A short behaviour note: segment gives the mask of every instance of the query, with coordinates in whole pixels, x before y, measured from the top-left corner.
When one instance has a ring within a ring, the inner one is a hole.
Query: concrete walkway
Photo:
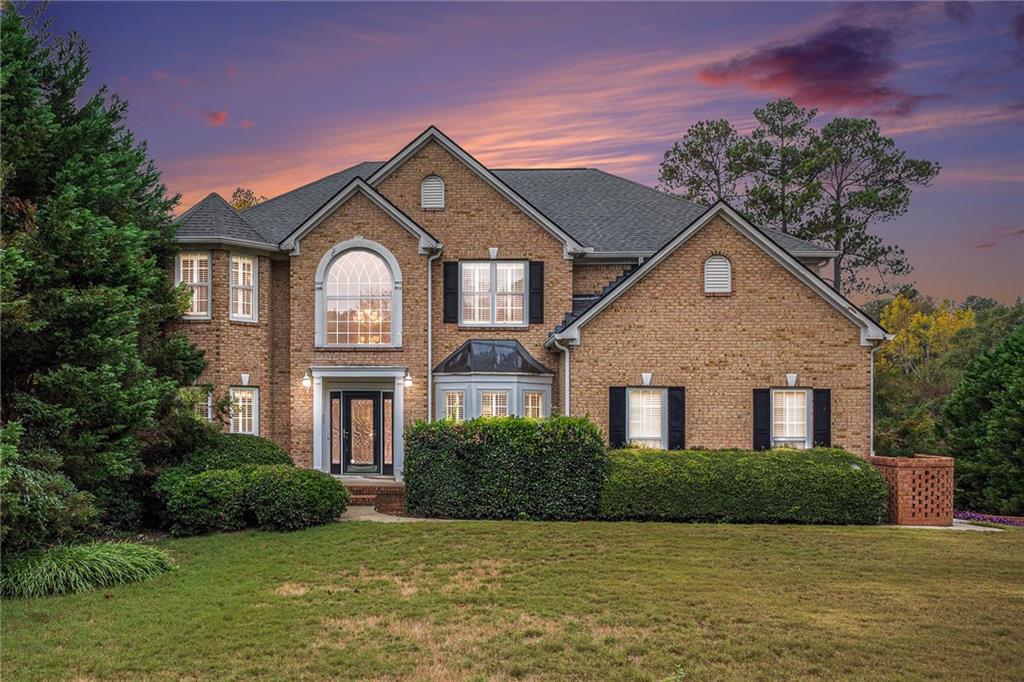
[[[953,526],[911,526],[907,525],[899,526],[888,526],[892,528],[930,530],[959,531],[994,532],[1003,532],[1003,529],[976,525],[963,520],[953,519]]]
[[[387,523],[396,523],[415,522],[438,521],[438,519],[429,519],[389,515],[378,512],[371,506],[361,505],[349,507],[341,516],[341,521],[369,521]]]

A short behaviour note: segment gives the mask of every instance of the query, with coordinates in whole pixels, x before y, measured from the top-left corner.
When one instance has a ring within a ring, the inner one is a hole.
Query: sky
[[[239,185],[270,197],[364,160],[386,160],[429,125],[436,125],[488,167],[595,167],[655,186],[662,153],[698,120],[727,118],[743,133],[753,127],[752,109],[780,96],[819,110],[816,126],[836,116],[871,116],[908,156],[939,162],[943,169],[931,187],[914,189],[908,214],[871,229],[905,250],[914,269],[910,278],[921,292],[941,299],[980,295],[1010,302],[1024,293],[1024,3],[575,3],[119,3],[53,2],[46,11],[54,33],[80,32],[92,49],[89,89],[105,85],[129,101],[128,125],[147,145],[170,191],[182,195],[181,211],[214,190],[226,197]]]

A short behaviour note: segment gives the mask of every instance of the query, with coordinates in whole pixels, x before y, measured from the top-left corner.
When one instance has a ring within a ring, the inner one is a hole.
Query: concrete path
[[[927,530],[962,531],[991,532],[1003,532],[1003,529],[976,525],[963,520],[953,519],[953,526],[888,526],[892,528],[899,528]]]
[[[420,522],[433,521],[437,521],[437,519],[428,519],[409,517],[389,515],[378,512],[371,506],[360,505],[350,507],[345,511],[341,517],[341,521],[370,521],[388,523]]]

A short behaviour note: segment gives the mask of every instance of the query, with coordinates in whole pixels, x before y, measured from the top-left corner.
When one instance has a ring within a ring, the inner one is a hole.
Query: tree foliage
[[[667,190],[682,190],[682,195],[691,201],[710,205],[720,200],[730,202],[741,196],[741,182],[747,174],[743,161],[742,139],[729,121],[721,120],[700,121],[689,128],[683,138],[666,151],[660,170],[660,185]]]
[[[268,197],[256,194],[254,190],[248,188],[236,187],[231,196],[230,204],[237,210],[241,211],[264,202]]]
[[[0,77],[0,143],[3,147],[2,236],[0,294],[3,316],[0,385],[3,421],[19,420],[24,426],[24,448],[56,450],[62,460],[61,469],[78,487],[96,494],[102,503],[119,498],[118,486],[139,470],[139,430],[155,428],[160,411],[169,409],[177,385],[193,381],[203,366],[201,356],[180,337],[164,338],[162,323],[181,314],[183,297],[166,276],[174,254],[172,209],[177,198],[169,197],[145,148],[124,126],[127,103],[103,89],[88,96],[81,91],[88,72],[88,48],[76,34],[54,39],[33,19],[8,6],[3,13]]]

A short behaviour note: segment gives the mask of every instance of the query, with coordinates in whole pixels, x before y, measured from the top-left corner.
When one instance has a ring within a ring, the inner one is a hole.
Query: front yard
[[[150,581],[81,595],[3,602],[4,679],[289,679],[350,678],[373,679],[661,679],[925,678],[1019,679],[1024,663],[1024,532],[978,533],[886,528],[597,523],[474,522],[391,524],[352,522],[285,534],[252,531],[164,542],[179,564],[179,571]]]

